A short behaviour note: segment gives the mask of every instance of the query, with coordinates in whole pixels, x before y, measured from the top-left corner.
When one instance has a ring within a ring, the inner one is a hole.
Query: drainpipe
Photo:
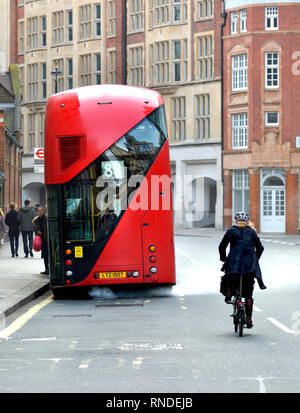
[[[123,21],[122,28],[122,35],[123,53],[123,69],[122,73],[123,83],[125,86],[127,83],[127,0],[123,0],[123,8],[122,12],[123,16],[122,17]]]
[[[224,67],[223,45],[223,33],[226,22],[227,13],[225,11],[225,0],[222,0],[223,6],[223,10],[221,16],[223,19],[223,21],[221,25],[221,179],[223,198],[223,231],[225,227],[224,214],[224,198],[225,200],[224,191],[224,176],[223,161],[224,139],[224,112],[223,108],[224,100],[223,93],[224,95],[224,72],[223,65]]]

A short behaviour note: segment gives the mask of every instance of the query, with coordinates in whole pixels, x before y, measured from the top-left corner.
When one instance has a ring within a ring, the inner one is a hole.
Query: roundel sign
[[[39,173],[43,173],[44,171],[44,148],[38,147],[40,148],[34,148],[34,172]]]
[[[34,155],[34,159],[36,160],[40,160],[40,161],[44,160],[44,148],[35,148]]]

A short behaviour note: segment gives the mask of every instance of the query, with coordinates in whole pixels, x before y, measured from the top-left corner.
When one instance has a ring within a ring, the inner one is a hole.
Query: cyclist
[[[261,270],[259,264],[259,259],[262,254],[264,249],[253,225],[250,221],[250,215],[244,212],[237,212],[234,218],[234,225],[227,230],[219,246],[220,259],[224,264],[221,270],[226,273],[222,278],[220,291],[225,297],[225,302],[230,303],[235,290],[238,285],[240,275],[242,275],[242,289],[241,296],[245,298],[245,307],[247,319],[247,327],[252,329],[253,325],[252,318],[253,302],[254,278],[256,278],[261,289],[266,289],[262,279]],[[230,243],[230,250],[228,256],[226,256],[226,248]]]

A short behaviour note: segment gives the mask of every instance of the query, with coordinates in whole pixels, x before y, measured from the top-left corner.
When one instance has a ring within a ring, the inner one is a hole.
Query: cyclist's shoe
[[[251,319],[248,319],[247,322],[246,326],[247,324],[247,328],[250,328],[248,329],[253,328],[254,324],[253,326],[253,323]]]
[[[231,296],[226,296],[224,301],[226,302],[224,303],[231,304]]]

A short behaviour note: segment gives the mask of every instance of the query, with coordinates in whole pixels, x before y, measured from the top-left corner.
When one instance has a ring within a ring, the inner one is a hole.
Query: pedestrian
[[[227,230],[219,246],[220,259],[224,264],[221,270],[226,273],[222,278],[220,291],[225,297],[225,302],[230,303],[240,277],[242,274],[242,289],[241,296],[245,298],[245,305],[247,320],[247,328],[253,328],[252,313],[254,300],[253,299],[254,284],[256,279],[261,290],[266,288],[263,282],[259,261],[264,249],[253,225],[250,221],[249,213],[239,212],[235,215],[233,226]],[[230,250],[228,256],[226,256],[226,248],[230,243]]]
[[[33,253],[32,249],[33,245],[33,237],[34,225],[31,223],[36,214],[34,210],[30,205],[30,200],[24,200],[24,206],[19,210],[18,217],[18,221],[20,225],[20,231],[22,232],[23,248],[24,248],[25,258],[28,258],[28,253],[33,258]]]
[[[0,207],[0,245],[3,245],[6,234],[5,217],[2,209]]]
[[[32,222],[35,226],[37,235],[40,235],[42,240],[42,244],[41,257],[44,259],[45,271],[40,273],[40,274],[44,274],[49,275],[48,251],[47,230],[47,217],[45,209],[43,206],[39,206],[37,210],[37,215],[33,220]]]
[[[14,203],[10,203],[9,207],[10,211],[6,214],[5,221],[6,225],[10,228],[8,233],[10,240],[11,252],[13,258],[15,256],[18,257],[19,237],[19,228],[18,217],[18,213],[15,208],[16,207]]]

